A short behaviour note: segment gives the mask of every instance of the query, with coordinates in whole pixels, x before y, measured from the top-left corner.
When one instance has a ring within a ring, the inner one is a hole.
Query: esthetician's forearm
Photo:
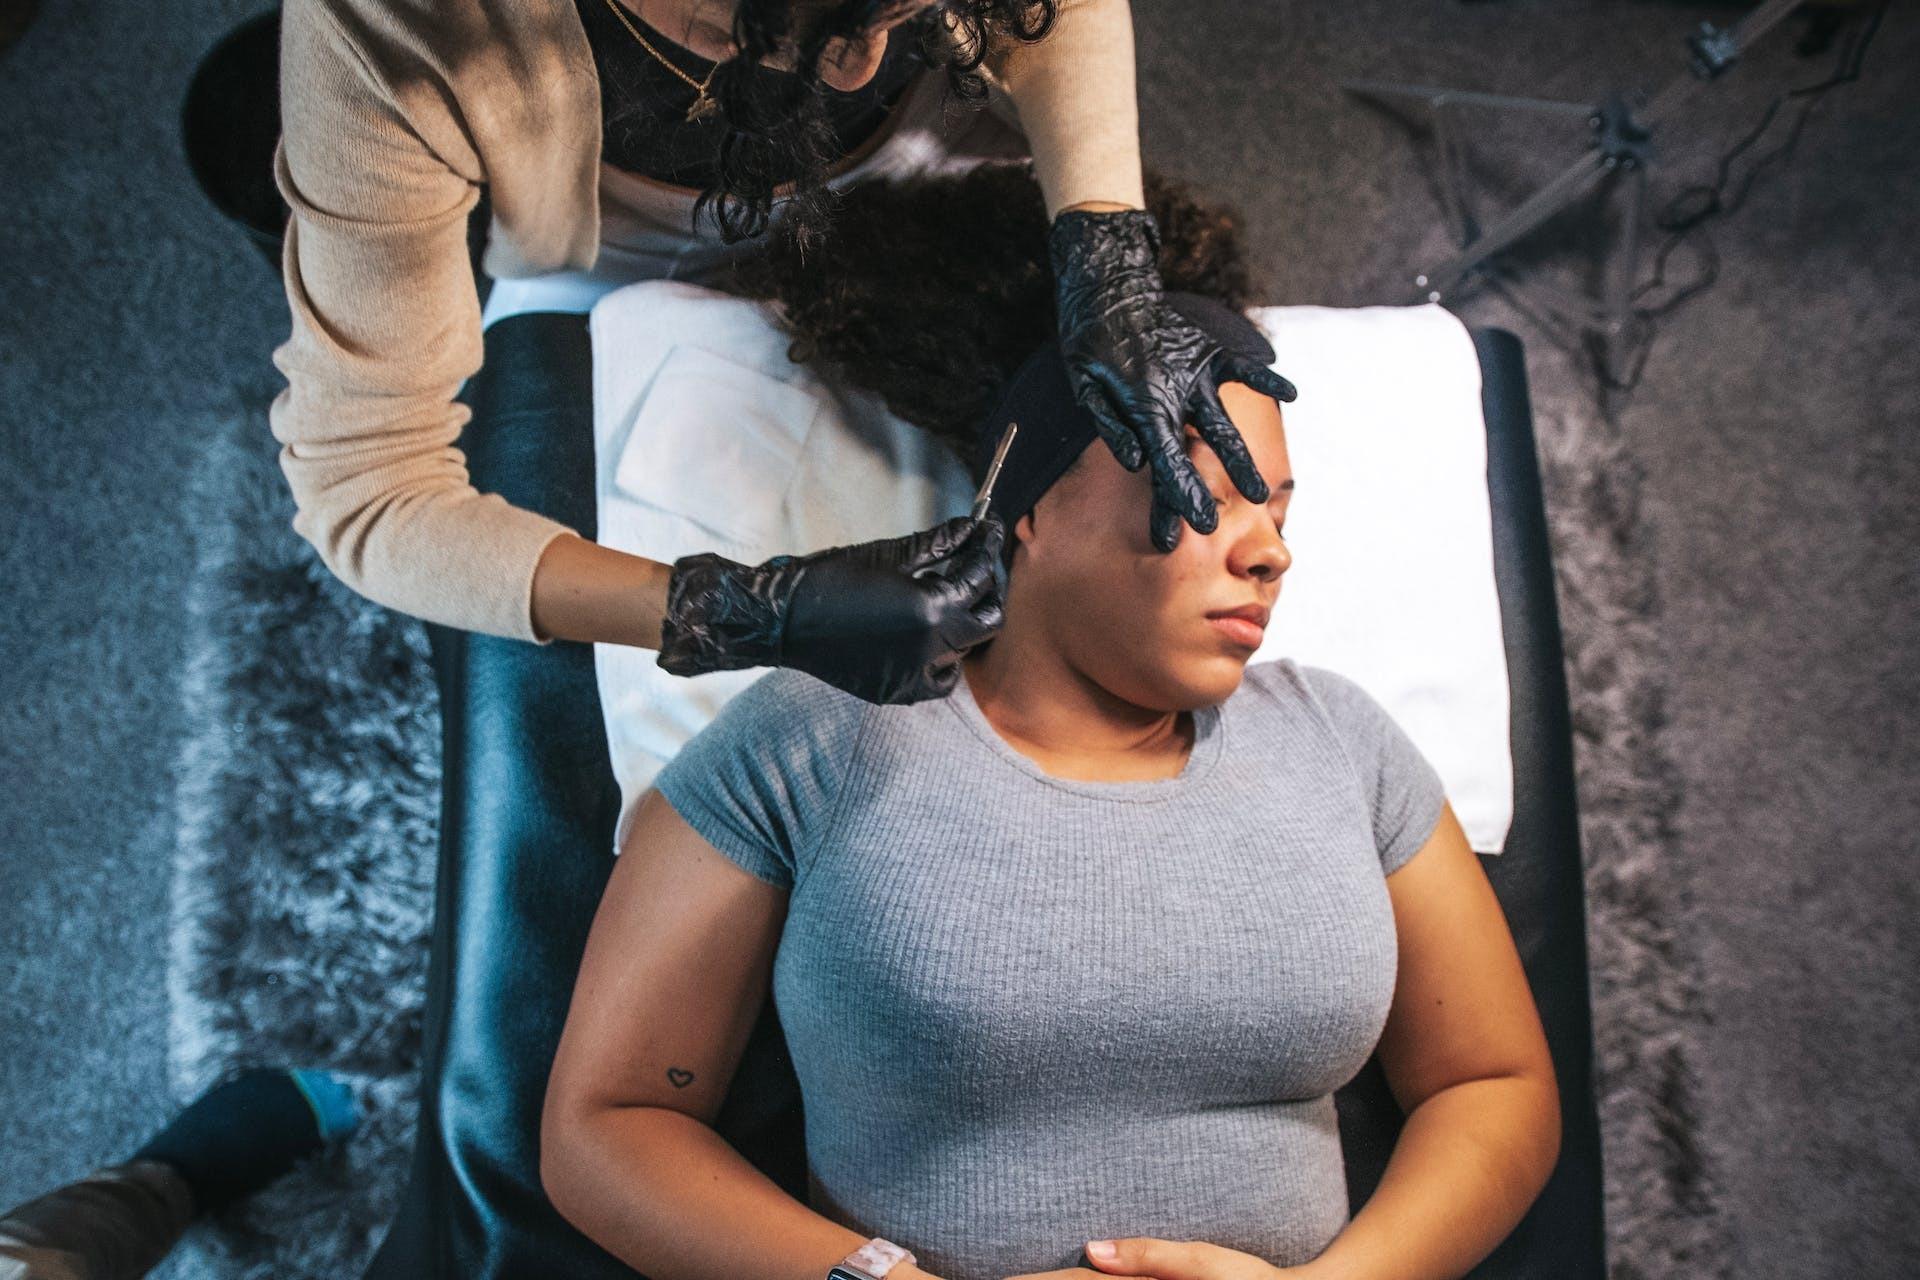
[[[1059,0],[1057,23],[1045,38],[1031,44],[1008,38],[995,42],[985,62],[1014,104],[1031,151],[1048,218],[1069,207],[1145,207],[1135,77],[1135,45],[1131,11],[1127,0]]]
[[[581,537],[557,537],[540,556],[532,583],[531,615],[536,632],[546,638],[622,644],[652,649],[659,649],[671,566],[609,548]]]
[[[1297,1270],[1303,1280],[1457,1280],[1509,1235],[1542,1190],[1559,1154],[1559,1098],[1551,1084],[1529,1077],[1500,1077],[1462,1083],[1437,1092],[1410,1112],[1376,1191],[1318,1258]]]
[[[597,1108],[543,1136],[542,1182],[555,1205],[578,1229],[633,1268],[657,1280],[823,1280],[830,1268],[870,1238],[836,1223],[795,1199],[701,1120],[669,1108],[644,1106]],[[927,1280],[928,1273],[906,1262],[889,1271],[889,1280]]]

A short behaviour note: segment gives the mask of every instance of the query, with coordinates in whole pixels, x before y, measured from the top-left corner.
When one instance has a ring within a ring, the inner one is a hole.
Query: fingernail
[[[1089,1256],[1105,1261],[1111,1261],[1116,1252],[1114,1244],[1107,1240],[1089,1241],[1086,1247]]]

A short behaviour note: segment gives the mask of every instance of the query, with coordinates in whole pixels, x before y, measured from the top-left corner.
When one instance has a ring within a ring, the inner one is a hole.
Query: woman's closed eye
[[[1209,492],[1219,506],[1225,507],[1232,501],[1232,497],[1237,495],[1237,490],[1233,491],[1231,497],[1225,486],[1209,486]],[[1283,519],[1275,522],[1275,533],[1285,541],[1286,533]]]
[[[1227,483],[1208,483],[1207,490],[1218,506],[1224,509],[1240,497],[1238,490]],[[1283,540],[1286,538],[1285,519],[1284,515],[1275,521],[1275,531]]]

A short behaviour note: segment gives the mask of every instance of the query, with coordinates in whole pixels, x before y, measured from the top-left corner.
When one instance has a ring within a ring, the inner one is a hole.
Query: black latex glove
[[[1178,541],[1182,519],[1204,535],[1217,527],[1218,507],[1185,451],[1184,428],[1188,421],[1214,450],[1239,492],[1252,502],[1266,502],[1268,488],[1218,397],[1218,382],[1239,381],[1284,403],[1297,396],[1292,382],[1252,359],[1233,354],[1166,302],[1158,267],[1159,229],[1150,212],[1132,209],[1100,212],[1070,209],[1055,216],[1049,234],[1049,254],[1055,281],[1060,346],[1077,402],[1091,412],[1115,457],[1131,472],[1150,464],[1153,472],[1152,539],[1158,550],[1171,551]]]
[[[711,553],[682,557],[672,565],[658,666],[678,676],[759,666],[796,668],[875,704],[907,703],[948,696],[960,676],[959,655],[992,635],[1002,625],[1006,576],[1001,557],[1005,526],[996,514],[978,523],[966,515],[914,534],[797,556],[783,555],[751,567]]]

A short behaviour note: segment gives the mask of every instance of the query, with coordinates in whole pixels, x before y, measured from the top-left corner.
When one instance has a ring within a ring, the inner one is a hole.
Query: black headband
[[[990,501],[990,511],[998,514],[1008,531],[1008,548],[1012,548],[1012,524],[1026,514],[1100,433],[1095,417],[1076,402],[1057,342],[1050,340],[1028,358],[1004,388],[994,408],[982,421],[974,437],[970,468],[976,484],[981,480],[1009,420],[1020,423]],[[1248,356],[1270,368],[1277,355],[1261,331],[1245,315],[1215,298],[1187,292],[1168,292],[1166,302],[1233,354]]]

